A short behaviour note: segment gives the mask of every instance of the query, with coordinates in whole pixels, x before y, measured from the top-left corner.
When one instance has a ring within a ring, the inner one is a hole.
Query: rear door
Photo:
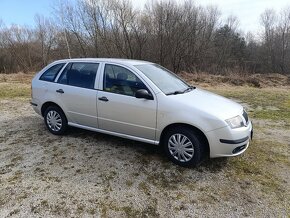
[[[59,98],[64,111],[68,117],[68,121],[71,122],[82,125],[98,128],[97,109],[96,102],[97,92],[98,92],[95,88],[96,83],[96,79],[98,72],[99,67],[99,63],[79,62],[72,62],[67,65],[57,80],[57,82],[55,85],[55,91]]]
[[[112,64],[106,64],[102,67],[104,68],[102,78],[101,90],[98,93],[98,98],[97,102],[98,106],[98,118],[99,128],[102,129],[114,132],[147,139],[151,140],[155,140],[156,119],[157,101],[155,96],[153,100],[141,99],[137,99],[135,96],[135,92],[139,89],[147,89],[151,94],[153,93],[137,75],[132,71],[130,69],[120,65]]]

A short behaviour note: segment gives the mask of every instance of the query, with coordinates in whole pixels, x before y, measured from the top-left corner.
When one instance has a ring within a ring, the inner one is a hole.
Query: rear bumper
[[[37,104],[32,102],[30,102],[31,105],[37,107]]]
[[[37,114],[41,115],[41,108],[39,103],[36,99],[32,99],[30,103],[32,107]]]
[[[248,147],[250,143],[253,133],[253,129],[252,124],[250,121],[247,127],[244,127],[235,129],[231,129],[229,126],[214,130],[207,133],[207,137],[209,142],[210,148],[210,156],[211,158],[220,157],[227,157],[236,156],[242,154]]]

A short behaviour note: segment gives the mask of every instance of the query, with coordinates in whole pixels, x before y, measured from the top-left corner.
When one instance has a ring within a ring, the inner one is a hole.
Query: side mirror
[[[136,91],[135,96],[137,98],[145,98],[143,99],[153,100],[153,96],[145,89],[140,89]]]

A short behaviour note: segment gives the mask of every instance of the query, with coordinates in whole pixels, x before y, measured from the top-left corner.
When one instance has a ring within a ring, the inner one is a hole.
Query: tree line
[[[38,70],[54,60],[67,58],[82,57],[112,57],[147,60],[158,63],[174,71],[221,73],[229,72],[246,73],[275,73],[290,74],[290,8],[286,8],[277,13],[273,10],[265,10],[260,16],[260,24],[263,30],[257,37],[250,33],[244,35],[239,30],[239,23],[236,17],[230,16],[225,20],[221,20],[221,14],[217,7],[211,6],[201,7],[189,0],[179,3],[172,1],[152,1],[146,4],[143,9],[135,9],[130,0],[81,0],[73,2],[63,0],[53,7],[53,17],[46,17],[39,15],[35,15],[35,23],[34,27],[14,25],[6,26],[0,19],[0,73],[25,72]]]

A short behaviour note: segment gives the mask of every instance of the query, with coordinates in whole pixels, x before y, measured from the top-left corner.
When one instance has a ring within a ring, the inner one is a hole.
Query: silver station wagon
[[[169,159],[182,166],[198,165],[207,155],[212,158],[219,157],[227,157],[239,155],[245,151],[249,145],[252,134],[252,125],[247,114],[242,106],[228,99],[198,88],[189,85],[170,71],[157,64],[144,61],[120,59],[72,59],[55,61],[39,72],[32,81],[32,98],[31,103],[35,111],[44,117],[45,124],[50,132],[57,135],[64,134],[68,126],[71,126],[162,146]]]

